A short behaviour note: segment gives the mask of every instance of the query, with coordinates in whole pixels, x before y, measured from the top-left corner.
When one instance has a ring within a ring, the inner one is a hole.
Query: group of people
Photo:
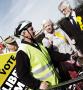
[[[83,69],[77,60],[78,56],[81,56],[82,58],[83,50],[82,44],[83,36],[83,23],[82,25],[83,14],[82,9],[78,10],[78,15],[76,11],[74,11],[66,1],[62,1],[59,6],[59,10],[65,15],[65,18],[64,18],[58,22],[59,26],[58,28],[58,25],[56,29],[54,26],[55,26],[51,19],[47,19],[49,20],[44,20],[42,24],[43,31],[42,31],[44,36],[41,37],[43,37],[41,43],[37,42],[37,39],[41,39],[38,37],[35,38],[35,31],[34,29],[31,21],[21,21],[15,30],[14,34],[17,38],[18,36],[21,40],[21,44],[19,46],[16,41],[13,37],[10,36],[8,37],[4,40],[4,47],[7,47],[9,51],[17,51],[16,54],[16,67],[17,75],[20,81],[33,90],[45,90],[49,88],[51,86],[56,85],[56,86],[61,82],[62,82],[79,77],[79,71]],[[82,90],[83,88],[83,84],[81,81],[81,84],[77,85],[77,87],[75,90]],[[60,89],[60,88],[57,90],[66,90],[65,86]],[[74,90],[73,89],[69,88],[71,89],[67,88],[70,90]],[[73,20],[70,18],[71,16],[73,19]],[[75,58],[76,60],[76,61],[74,60]],[[75,22],[75,27],[74,25]],[[73,21],[74,19],[74,23]],[[19,37],[23,37],[21,38]],[[1,44],[0,46],[1,48]],[[53,90],[55,90],[54,88]]]

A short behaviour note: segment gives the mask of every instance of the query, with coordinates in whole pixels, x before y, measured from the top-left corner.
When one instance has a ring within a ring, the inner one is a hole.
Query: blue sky
[[[41,26],[41,24],[44,19],[48,19],[49,18],[56,22],[57,21],[62,17],[61,13],[58,10],[58,5],[61,0],[0,0],[0,36],[4,37],[9,35],[13,35],[15,29],[19,21],[20,22],[22,20],[29,20],[33,22],[33,27],[34,25],[35,30],[39,30]],[[76,0],[69,0],[72,5],[73,7],[74,5]]]

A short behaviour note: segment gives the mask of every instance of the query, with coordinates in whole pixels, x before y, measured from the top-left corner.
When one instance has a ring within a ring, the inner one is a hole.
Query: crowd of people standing
[[[22,44],[18,45],[15,38],[11,36],[9,36],[3,40],[4,41],[0,43],[0,54],[1,54],[5,53],[3,52],[6,47],[8,53],[9,52],[16,52],[16,69],[17,75],[20,81],[33,90],[45,90],[49,88],[50,86],[55,85],[57,86],[60,83],[68,80],[77,78],[79,76],[79,72],[83,70],[82,67],[77,59],[79,57],[83,58],[83,34],[83,12],[82,8],[74,10],[71,7],[67,1],[61,1],[58,8],[60,11],[66,17],[57,22],[57,24],[53,23],[53,22],[51,19],[45,20],[42,22],[42,34],[37,37],[36,37],[34,28],[32,22],[27,20],[21,21],[16,28],[14,34],[14,36],[20,38]],[[76,89],[73,89],[76,90],[82,90],[83,88],[83,83],[81,82],[80,82],[76,84]],[[67,89],[64,87],[58,89],[56,90],[74,90],[70,88],[68,86]],[[41,35],[41,39],[39,38]],[[54,27],[57,26],[57,28]],[[56,89],[51,89],[54,90]],[[39,41],[41,42],[38,42]]]

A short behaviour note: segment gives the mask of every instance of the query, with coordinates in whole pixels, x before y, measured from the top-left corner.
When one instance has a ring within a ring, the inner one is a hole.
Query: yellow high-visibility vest
[[[40,50],[30,45],[26,44],[22,44],[20,48],[19,49],[19,50],[23,50],[28,56],[30,60],[31,70],[32,73],[35,78],[40,80],[43,81],[47,81],[52,85],[57,85],[59,81],[58,78],[58,74],[55,70],[54,72],[54,68],[52,64],[51,66],[49,63],[51,60],[51,59],[48,52],[45,47],[40,44],[39,43],[39,47],[42,49]]]

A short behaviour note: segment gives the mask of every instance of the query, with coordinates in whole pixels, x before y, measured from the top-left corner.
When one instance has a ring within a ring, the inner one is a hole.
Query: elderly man
[[[59,27],[55,29],[54,27],[54,23],[49,19],[48,20],[44,20],[42,24],[43,24],[43,29],[45,30],[43,30],[45,34],[45,37],[42,41],[44,46],[48,48],[52,48],[50,49],[55,50],[61,53],[66,53],[73,54],[73,46],[71,49],[71,45],[68,43],[71,41],[67,34],[61,29]],[[69,72],[67,71],[71,71],[72,68],[72,71],[75,71],[75,67],[78,67],[78,65],[76,62],[76,66],[74,66],[75,61],[73,60],[70,61],[62,62],[63,63],[59,62],[58,66],[60,73],[60,74],[62,78],[62,80],[67,80],[71,78],[68,78],[72,76],[70,76],[71,74],[69,76]],[[65,79],[64,77],[65,75]]]
[[[60,29],[57,24],[55,25],[54,24],[49,18],[48,20],[44,20],[42,24],[43,24],[43,30],[45,34],[45,37],[42,41],[44,46],[49,47],[53,44],[53,48],[54,47],[61,53],[67,53],[72,54],[73,51],[69,43],[69,39],[70,40],[65,32],[61,29]],[[55,26],[57,26],[58,28],[55,29]],[[47,45],[46,46],[46,44],[47,44]]]
[[[69,4],[68,1],[65,0],[61,2],[58,7],[60,11],[60,12],[66,17],[64,18],[63,19],[59,21],[59,23],[61,27],[69,36],[72,40],[75,40],[76,44],[75,44],[79,51],[81,51],[82,54],[83,52],[83,42],[82,44],[83,40],[83,9],[81,8],[80,8],[73,10]]]

